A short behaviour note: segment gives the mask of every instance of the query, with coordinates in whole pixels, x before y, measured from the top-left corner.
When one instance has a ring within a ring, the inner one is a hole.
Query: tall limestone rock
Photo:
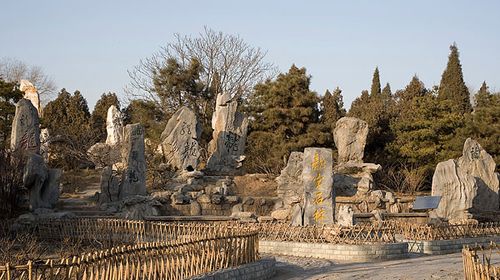
[[[42,109],[38,92],[36,88],[32,83],[27,80],[21,80],[20,83],[20,91],[24,92],[23,98],[30,100],[33,105],[36,109],[39,116],[43,115],[42,114]]]
[[[115,105],[111,105],[108,109],[107,113],[106,124],[106,129],[107,133],[106,144],[111,146],[120,144],[122,140],[123,128],[123,118],[121,113]]]
[[[236,100],[231,99],[230,93],[223,93],[217,95],[216,108],[212,118],[213,138],[209,144],[208,149],[210,156],[207,163],[207,170],[217,172],[229,172],[233,171],[241,166],[244,159],[244,154],[248,125],[248,119],[241,113],[237,111],[238,104]]]
[[[325,148],[305,148],[304,152],[302,177],[304,188],[304,225],[314,225],[333,224],[335,212],[335,200],[333,190],[333,165],[332,150]]]
[[[16,103],[16,110],[12,125],[11,142],[11,149],[15,151],[20,151],[40,154],[40,135],[39,118],[37,110],[33,105],[30,100],[23,98]]]
[[[182,107],[170,118],[164,130],[161,135],[161,140],[160,149],[167,163],[179,170],[183,170],[192,171],[196,169],[199,161],[200,151],[199,141],[202,131],[202,127],[193,111],[186,107]]]
[[[286,166],[281,172],[280,176],[275,179],[278,184],[277,191],[278,196],[282,198],[285,205],[288,206],[301,201],[303,196],[304,191],[302,179],[303,161],[303,152],[292,152],[289,157],[288,162]]]
[[[125,126],[124,130],[122,148],[122,161],[124,168],[121,185],[120,199],[133,195],[147,195],[146,186],[146,162],[145,158],[144,127],[138,123],[136,124],[130,124]]]
[[[438,164],[433,177],[432,186],[432,195],[442,196],[438,209],[435,210],[435,214],[439,217],[451,220],[464,220],[472,217],[485,211],[499,211],[499,175],[495,171],[495,163],[491,156],[474,140],[468,138],[464,144],[463,155],[457,160],[452,159]]]
[[[343,163],[352,162],[361,163],[363,160],[364,150],[368,133],[368,126],[366,122],[360,119],[351,117],[343,117],[337,121],[334,131],[334,141],[338,151],[338,160],[339,164]]]

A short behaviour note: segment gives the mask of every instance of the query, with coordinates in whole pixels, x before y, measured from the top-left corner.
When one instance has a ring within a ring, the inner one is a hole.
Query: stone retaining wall
[[[464,245],[474,246],[476,245],[480,245],[484,246],[489,245],[490,242],[500,242],[500,237],[478,237],[474,238],[465,238],[449,240],[433,240],[425,241],[405,240],[403,241],[408,243],[408,248],[409,252],[436,255],[456,253],[461,251]]]
[[[197,280],[222,280],[229,279],[254,280],[262,280],[269,279],[275,275],[275,268],[276,262],[274,258],[265,258],[258,261],[251,263],[232,268],[225,269],[216,271],[206,274],[197,276],[190,279]]]
[[[285,242],[273,241],[267,241],[259,240],[259,252],[264,253],[277,254],[304,257],[310,257],[344,261],[359,262],[363,262],[384,260],[399,259],[408,257],[408,243],[385,243],[354,245],[319,243]]]

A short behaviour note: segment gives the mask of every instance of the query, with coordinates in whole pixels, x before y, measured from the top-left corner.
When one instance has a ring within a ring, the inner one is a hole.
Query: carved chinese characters
[[[200,150],[198,140],[200,138],[202,129],[194,112],[186,107],[182,107],[169,120],[161,136],[161,151],[167,163],[171,165],[176,169],[193,171],[197,167],[200,154]]]
[[[145,148],[144,143],[144,127],[140,124],[129,124],[124,129],[122,152],[122,159],[124,166],[124,170],[120,190],[120,199],[133,195],[146,195],[146,164],[144,152]]]
[[[304,151],[304,155],[302,177],[304,188],[305,201],[304,204],[304,225],[311,225],[334,224],[334,212],[333,182],[332,151],[333,150],[324,148],[306,148]]]
[[[228,93],[217,95],[216,108],[212,118],[213,138],[209,144],[209,149],[210,156],[207,163],[207,169],[216,172],[230,172],[240,167],[244,158],[244,153],[246,138],[248,124],[248,120],[244,115],[237,111],[238,104],[236,100],[231,99],[231,95]]]
[[[16,105],[16,111],[12,126],[11,141],[11,148],[14,150],[39,154],[40,152],[40,133],[38,113],[36,109],[29,100],[22,98]]]

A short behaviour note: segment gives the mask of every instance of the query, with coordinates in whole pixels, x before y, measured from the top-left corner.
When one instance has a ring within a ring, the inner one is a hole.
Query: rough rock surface
[[[495,173],[495,163],[490,155],[475,141],[469,138],[465,142],[462,156],[457,160],[451,159],[447,161],[438,163],[433,177],[432,186],[432,195],[442,196],[438,209],[435,210],[436,216],[450,220],[462,220],[469,219],[475,213],[479,213],[485,211],[498,211],[499,205],[499,184],[498,173]]]
[[[128,196],[137,195],[147,195],[146,186],[146,163],[145,156],[144,133],[144,128],[142,125],[137,123],[138,124],[130,124],[125,127],[122,148],[122,162],[124,166],[124,171],[122,177],[120,196],[120,200]]]
[[[304,188],[304,195],[305,199],[304,206],[304,225],[312,225],[333,224],[335,211],[333,191],[333,167],[332,150],[325,148],[305,148],[304,152],[302,177]]]
[[[354,212],[351,206],[344,205],[340,207],[336,219],[337,217],[337,224],[344,227],[352,227],[354,224]]]
[[[121,152],[119,146],[111,146],[105,143],[96,143],[88,149],[87,154],[90,160],[94,163],[96,168],[103,168],[106,166],[111,166],[121,161]]]
[[[275,179],[278,184],[277,191],[278,196],[282,198],[284,203],[288,205],[291,201],[295,201],[297,197],[300,199],[303,195],[304,192],[302,179],[303,161],[303,152],[292,152],[289,157],[288,162],[286,166],[281,172],[280,176]]]
[[[31,102],[27,99],[22,98],[16,105],[16,110],[12,125],[11,140],[11,149],[14,150],[39,154],[40,152],[40,133],[38,112]]]
[[[291,216],[291,224],[295,226],[302,226],[304,225],[303,218],[303,210],[300,204],[296,204],[292,207]]]
[[[113,105],[108,108],[107,114],[106,123],[107,138],[105,143],[112,146],[120,144],[122,140],[123,134],[123,123],[122,119],[123,119],[121,112],[117,108],[117,107]]]
[[[213,139],[210,141],[208,151],[210,155],[206,168],[211,171],[218,172],[229,172],[233,171],[241,166],[244,159],[244,154],[248,124],[248,118],[241,113],[237,111],[238,104],[236,100],[231,99],[230,93],[222,93],[217,96],[215,112],[212,117]]]
[[[373,190],[375,185],[372,174],[376,172],[381,169],[381,165],[370,163],[358,163],[350,162],[337,165],[335,168],[334,181],[335,191],[337,196],[345,196],[364,195]]]
[[[49,159],[49,155],[50,149],[49,151],[50,139],[50,134],[48,129],[46,128],[40,130],[40,153],[46,163]]]
[[[161,150],[167,163],[179,170],[186,170],[191,171],[197,169],[198,161],[200,154],[200,148],[198,142],[201,136],[202,128],[194,112],[186,107],[182,107],[170,118],[164,130],[161,135]]]
[[[271,217],[277,220],[288,220],[289,217],[291,213],[291,209],[289,208],[287,209],[282,209],[274,210],[270,215]]]
[[[119,212],[118,216],[127,219],[132,219],[139,220],[143,219],[147,216],[156,216],[160,215],[160,211],[161,203],[151,197],[147,196],[136,195],[134,196],[130,196],[122,200],[119,206]]]
[[[23,180],[23,185],[29,192],[29,199],[30,209],[33,210],[40,208],[53,208],[58,201],[60,190],[59,191],[60,178],[63,172],[59,169],[49,169],[40,155],[32,154],[28,158],[24,169]]]
[[[39,117],[42,113],[42,109],[38,92],[36,88],[32,83],[27,80],[21,80],[20,83],[20,88],[19,86],[20,91],[24,92],[23,98],[30,100],[30,101],[35,108]]]
[[[368,133],[368,126],[365,121],[351,117],[343,117],[337,121],[334,131],[334,141],[338,151],[338,163],[353,162],[362,162],[363,158],[364,150]]]

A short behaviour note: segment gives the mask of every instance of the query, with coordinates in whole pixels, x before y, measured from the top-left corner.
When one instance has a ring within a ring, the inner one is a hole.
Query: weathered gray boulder
[[[499,210],[499,174],[495,172],[496,168],[496,164],[491,155],[488,154],[481,146],[478,142],[468,137],[464,143],[463,156],[458,159],[458,165],[468,174],[476,178],[477,179],[478,187],[477,195],[475,199],[476,203],[474,208],[481,211],[485,210],[488,211],[495,211]]]
[[[335,200],[333,194],[333,167],[332,150],[325,148],[305,148],[303,159],[303,168],[302,177],[304,188],[305,197],[304,208],[304,225],[311,225],[334,224],[335,205],[334,207]]]
[[[34,210],[38,208],[53,208],[58,200],[60,191],[59,187],[60,183],[60,178],[63,172],[59,169],[49,169],[40,155],[34,154],[30,154],[27,159],[23,175],[23,185],[29,192],[29,197],[30,209]]]
[[[113,105],[108,108],[106,122],[106,127],[107,137],[105,143],[111,146],[120,144],[122,142],[123,132],[123,118],[121,113],[116,106]]]
[[[499,184],[498,173],[495,173],[495,163],[490,155],[475,141],[469,138],[465,142],[462,156],[457,160],[452,159],[447,161],[438,163],[433,177],[432,186],[432,195],[442,196],[439,206],[435,211],[436,215],[441,218],[445,218],[449,220],[463,220],[471,218],[475,214],[487,211],[498,211],[499,205]]]
[[[111,166],[121,161],[121,151],[119,145],[111,146],[105,143],[96,143],[87,150],[87,154],[90,160],[94,163],[96,168],[103,168],[106,166]]]
[[[286,205],[290,203],[290,202],[302,197],[304,192],[302,179],[303,161],[303,152],[292,152],[289,157],[286,167],[282,170],[280,176],[275,179],[278,184],[277,191],[278,196],[282,198]]]
[[[11,142],[11,150],[39,154],[40,152],[40,137],[39,118],[37,110],[33,105],[30,100],[22,98],[16,105],[16,112],[12,123]]]
[[[294,226],[303,226],[304,224],[304,216],[303,218],[304,213],[303,209],[300,204],[294,204],[291,211],[291,224]]]
[[[120,203],[118,216],[122,218],[129,219],[141,220],[148,216],[157,216],[161,214],[160,207],[162,206],[160,202],[149,196],[134,195],[124,198]]]
[[[199,161],[200,151],[200,147],[198,142],[201,136],[202,128],[194,112],[186,107],[182,107],[170,118],[164,130],[161,135],[161,151],[167,163],[179,170],[183,170],[192,171],[196,169]]]
[[[230,93],[222,93],[217,96],[215,112],[212,117],[213,139],[210,141],[208,151],[210,155],[208,160],[206,169],[215,172],[229,172],[233,171],[241,166],[244,159],[244,154],[246,139],[248,124],[248,119],[241,113],[237,111],[238,104],[236,100],[231,99]]]
[[[99,197],[99,203],[115,202],[119,201],[120,193],[120,183],[121,177],[119,173],[113,170],[111,166],[107,166],[102,170],[100,183],[101,187],[101,191]]]
[[[365,195],[375,188],[375,183],[372,174],[381,169],[381,165],[370,163],[361,163],[349,162],[347,163],[340,164],[335,167],[334,181],[335,191],[337,196],[344,196]]]
[[[287,208],[285,209],[278,209],[271,212],[270,216],[275,219],[283,221],[288,220],[291,214],[291,208]]]
[[[364,150],[368,133],[368,126],[366,122],[357,118],[349,117],[343,117],[337,121],[336,126],[333,133],[334,141],[338,151],[338,163],[353,162],[363,162]]]
[[[124,167],[121,184],[120,199],[130,196],[137,195],[147,195],[146,184],[146,162],[145,157],[144,134],[144,127],[140,124],[136,124],[130,124],[124,127],[124,131],[122,147],[122,162]]]

